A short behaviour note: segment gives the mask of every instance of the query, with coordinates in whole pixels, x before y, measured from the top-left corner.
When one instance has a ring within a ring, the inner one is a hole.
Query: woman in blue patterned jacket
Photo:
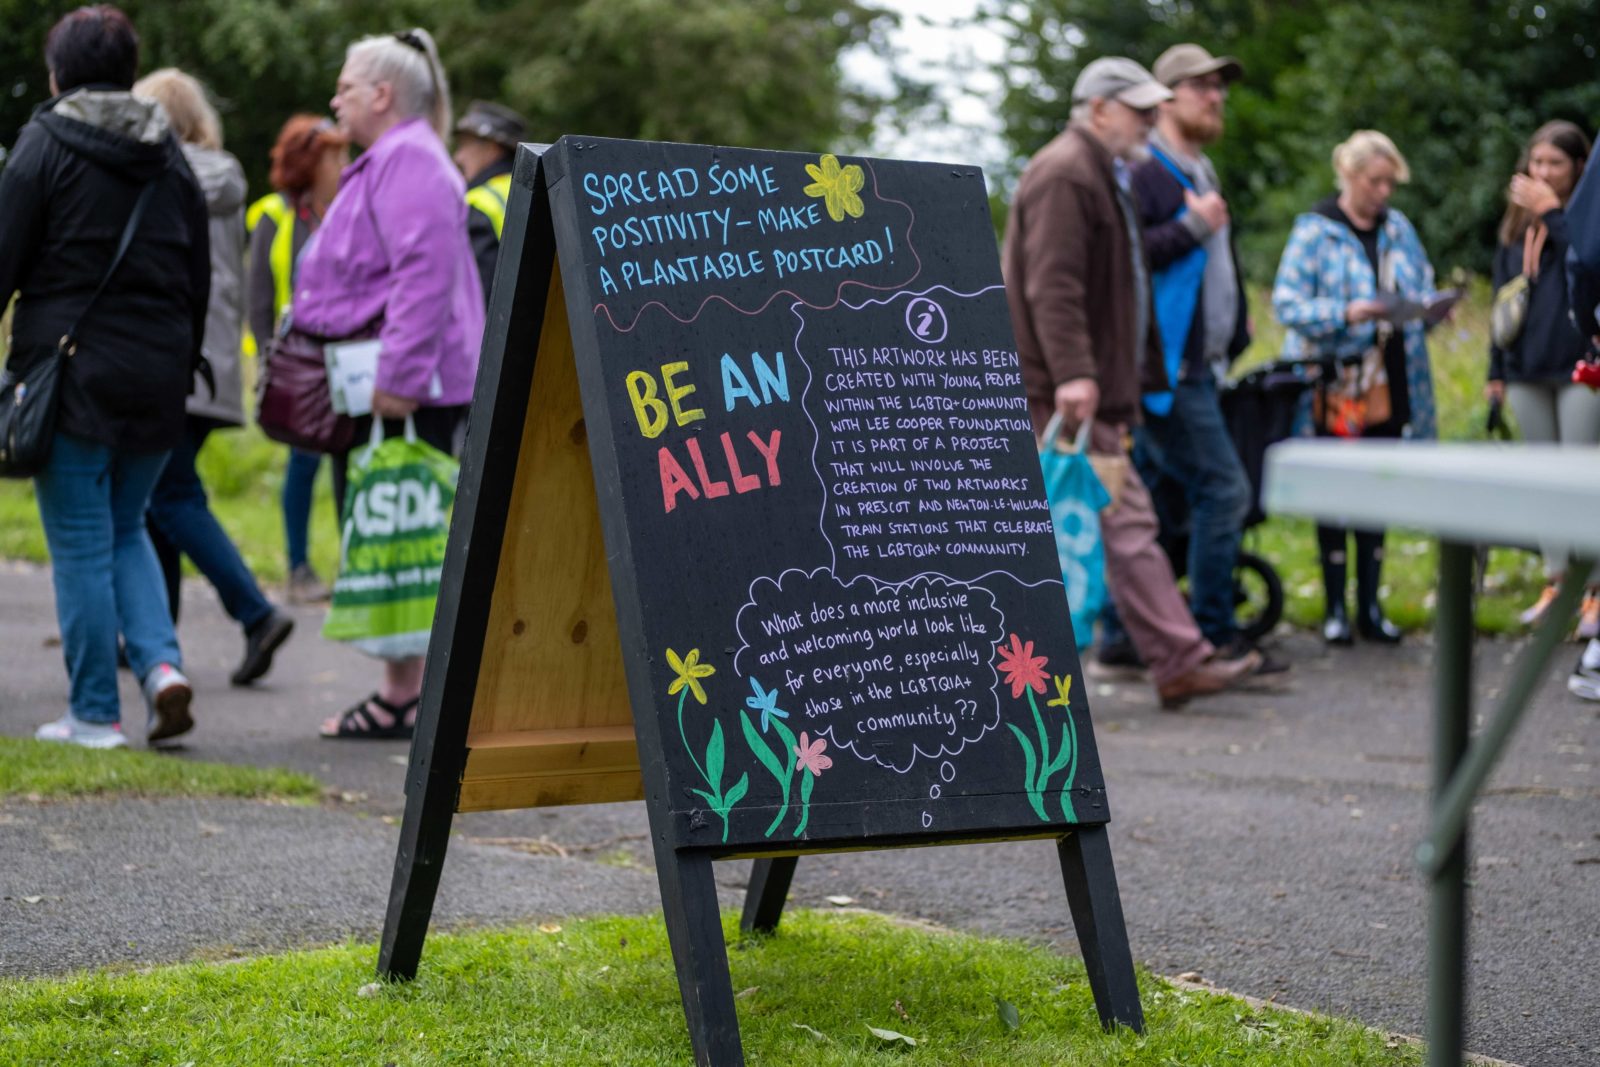
[[[1376,131],[1362,129],[1336,148],[1332,157],[1340,191],[1297,218],[1281,260],[1272,295],[1275,314],[1287,329],[1284,358],[1322,362],[1325,368],[1380,347],[1390,393],[1390,417],[1357,430],[1362,437],[1431,439],[1436,436],[1433,389],[1423,321],[1417,319],[1392,328],[1381,319],[1394,298],[1420,302],[1433,295],[1434,271],[1410,221],[1387,204],[1396,184],[1410,180],[1408,165],[1390,138]],[[1357,606],[1356,625],[1364,639],[1391,644],[1400,641],[1400,631],[1383,615],[1378,599],[1382,564],[1384,531],[1359,530],[1355,531]],[[1331,644],[1348,644],[1353,639],[1346,605],[1347,529],[1318,525],[1318,536],[1326,599],[1324,638]],[[1316,427],[1318,435],[1330,435],[1328,426]]]

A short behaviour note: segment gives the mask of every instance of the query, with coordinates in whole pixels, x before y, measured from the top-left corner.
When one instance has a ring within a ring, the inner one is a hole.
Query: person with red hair
[[[255,202],[246,214],[246,227],[251,236],[247,310],[250,335],[261,348],[276,334],[278,325],[291,303],[294,269],[304,245],[320,223],[338,189],[341,170],[348,162],[348,138],[326,117],[297,113],[285,122],[272,149],[270,181],[275,191]],[[315,478],[322,458],[318,453],[291,450],[281,495],[289,570],[286,594],[292,604],[326,601],[331,593],[309,564],[309,525]],[[336,522],[342,501],[335,500]]]

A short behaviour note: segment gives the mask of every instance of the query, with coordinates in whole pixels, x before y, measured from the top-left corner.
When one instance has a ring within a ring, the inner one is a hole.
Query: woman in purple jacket
[[[444,146],[450,112],[448,84],[431,35],[420,29],[367,38],[350,45],[331,105],[342,129],[365,152],[343,172],[340,188],[322,224],[304,250],[292,304],[295,326],[320,337],[350,337],[375,331],[381,345],[373,399],[373,414],[386,420],[386,433],[401,433],[403,418],[412,415],[418,436],[442,451],[455,452],[471,399],[483,326],[481,285],[468,240],[464,182]],[[323,736],[339,738],[410,738],[420,693],[423,659],[386,660],[379,690],[322,725]],[[343,500],[347,454],[333,457],[337,495]],[[358,428],[357,440],[365,440],[365,426]]]

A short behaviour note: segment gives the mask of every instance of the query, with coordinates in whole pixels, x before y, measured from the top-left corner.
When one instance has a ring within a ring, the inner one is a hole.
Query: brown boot
[[[1163,710],[1177,710],[1193,697],[1209,695],[1234,687],[1254,674],[1262,664],[1260,652],[1252,651],[1236,658],[1226,660],[1215,654],[1185,674],[1157,687]]]

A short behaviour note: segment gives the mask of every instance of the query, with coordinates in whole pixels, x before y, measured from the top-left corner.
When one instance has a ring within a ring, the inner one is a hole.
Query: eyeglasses
[[[1201,79],[1197,78],[1184,80],[1178,83],[1177,88],[1185,88],[1199,95],[1206,95],[1214,92],[1225,99],[1229,94],[1229,86],[1225,79],[1212,77]]]
[[[395,39],[420,53],[426,54],[427,49],[425,43],[417,30],[411,29],[393,33]]]

